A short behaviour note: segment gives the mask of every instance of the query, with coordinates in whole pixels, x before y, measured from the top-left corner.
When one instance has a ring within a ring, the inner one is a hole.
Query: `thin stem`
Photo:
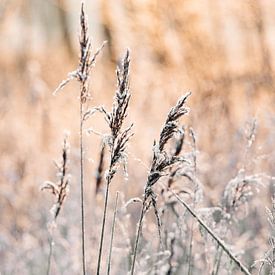
[[[192,258],[193,240],[193,233],[194,221],[192,220],[191,228],[190,231],[191,231],[190,234],[191,234],[190,238],[189,249],[188,264],[188,275],[191,275],[192,271],[192,265],[193,267]]]
[[[52,255],[53,249],[53,237],[51,233],[50,232],[49,245],[49,249],[50,247],[48,258],[47,269],[47,273],[45,274],[49,275],[50,274],[51,264]]]
[[[192,273],[193,262],[192,258],[193,244],[193,236],[194,224],[194,220],[191,221],[190,238],[189,248],[188,265],[188,275],[191,275]],[[198,190],[198,186],[196,186],[195,194],[195,198],[196,196],[196,194]],[[196,198],[194,200],[194,209],[196,206]]]
[[[101,274],[100,273],[101,260],[102,252],[104,237],[105,226],[107,213],[108,199],[109,193],[110,181],[108,176],[108,178],[107,185],[105,195],[104,210],[102,224],[101,234],[100,243],[99,252],[97,268],[97,275]]]
[[[275,249],[273,246],[272,251],[272,257],[271,270],[271,274],[274,274],[275,272]]]
[[[213,272],[212,271],[212,275],[218,275],[219,270],[221,262],[222,255],[223,251],[219,245],[218,244],[218,248],[217,250],[215,259],[216,259]]]
[[[133,275],[134,273],[135,264],[136,260],[138,244],[142,227],[142,223],[145,211],[145,206],[147,198],[146,195],[143,200],[142,208],[139,221],[137,234],[135,242],[134,250],[133,259],[131,267],[131,271],[130,274]]]
[[[192,220],[191,225],[191,232],[189,248],[188,269],[188,275],[191,275],[192,271],[193,262],[192,259],[193,241],[193,234],[194,220]],[[196,178],[197,167],[196,142],[196,138],[194,132],[192,128],[190,128],[190,133],[193,143],[193,154],[194,172],[194,178]],[[196,180],[195,183],[195,188],[193,201],[194,203],[194,209],[196,208],[197,200],[196,200],[198,189],[198,184]]]
[[[82,265],[83,275],[87,274],[86,273],[85,254],[85,220],[84,201],[84,165],[83,146],[83,104],[80,98],[80,177],[81,197],[81,226],[82,246]]]
[[[196,213],[191,209],[189,205],[178,196],[174,191],[170,189],[170,190],[180,203],[180,204],[184,206],[188,211],[207,232],[218,244],[229,257],[231,260],[235,262],[235,263],[240,269],[243,273],[247,275],[251,275],[251,274],[248,270],[232,253],[226,246],[222,240],[213,232],[211,228],[208,227],[202,219],[198,217]]]
[[[112,226],[111,236],[110,245],[108,261],[108,268],[107,273],[108,275],[110,274],[111,266],[112,246],[113,248],[113,240],[115,228],[115,223],[116,219],[117,209],[118,200],[119,192],[117,192],[116,195],[115,207],[114,212]]]
[[[174,236],[172,240],[171,238],[170,247],[170,253],[171,253],[168,260],[169,268],[166,274],[167,275],[172,275],[173,271],[174,271],[174,267],[173,266],[172,261],[174,254],[174,248],[175,238]]]

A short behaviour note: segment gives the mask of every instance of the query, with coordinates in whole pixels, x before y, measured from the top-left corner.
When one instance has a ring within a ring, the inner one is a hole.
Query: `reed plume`
[[[128,107],[130,98],[129,79],[129,70],[130,60],[129,51],[128,49],[121,65],[121,69],[118,65],[117,72],[117,87],[111,112],[107,112],[102,106],[101,111],[105,114],[105,119],[110,129],[110,135],[107,141],[110,151],[110,161],[109,166],[106,173],[106,188],[105,195],[103,216],[100,240],[98,260],[97,269],[97,274],[100,274],[102,252],[103,246],[105,227],[107,212],[108,201],[110,184],[118,168],[121,161],[125,160],[126,156],[126,147],[129,140],[132,135],[133,135],[131,131],[133,124],[126,128],[122,129],[123,122],[127,116]]]
[[[156,195],[152,188],[158,181],[161,177],[165,176],[170,168],[178,163],[185,161],[185,159],[180,156],[176,154],[170,154],[165,150],[165,146],[178,130],[178,122],[179,118],[188,113],[188,108],[185,107],[186,100],[190,95],[192,93],[189,93],[184,96],[180,98],[176,105],[172,108],[168,114],[167,118],[163,127],[161,131],[159,140],[157,143],[155,140],[153,147],[153,158],[150,170],[145,187],[143,201],[138,226],[134,248],[132,265],[131,266],[131,275],[135,274],[134,273],[136,259],[139,240],[142,228],[143,219],[146,213],[151,206],[153,206],[157,221],[158,225],[159,237],[160,235],[160,221],[157,209]]]
[[[88,32],[88,25],[87,18],[84,7],[83,1],[81,5],[80,22],[80,34],[79,39],[80,51],[79,64],[77,69],[69,74],[66,80],[62,81],[53,94],[55,94],[66,86],[71,80],[76,79],[80,83],[79,106],[79,113],[80,141],[80,195],[81,224],[82,256],[82,270],[84,275],[86,274],[85,245],[85,216],[84,193],[84,159],[83,136],[83,125],[87,118],[88,111],[85,110],[87,101],[90,99],[89,86],[89,81],[92,67],[95,65],[96,59],[106,42],[103,43],[101,47],[96,50],[96,51],[92,56],[92,50],[91,41]]]
[[[62,151],[62,160],[60,164],[56,162],[57,174],[57,182],[47,181],[42,186],[41,190],[47,190],[51,192],[56,198],[56,200],[51,210],[52,215],[53,219],[49,225],[49,232],[50,236],[49,239],[49,243],[50,251],[48,257],[47,274],[50,274],[52,254],[53,250],[53,231],[56,225],[56,220],[60,212],[66,198],[68,194],[69,190],[70,177],[68,173],[68,165],[69,157],[68,159],[69,151],[69,145],[66,136],[64,139]]]

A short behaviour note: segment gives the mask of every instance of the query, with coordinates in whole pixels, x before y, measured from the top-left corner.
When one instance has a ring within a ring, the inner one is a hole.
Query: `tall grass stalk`
[[[85,241],[85,214],[84,191],[84,156],[83,133],[83,127],[84,123],[88,116],[89,112],[90,111],[86,111],[86,105],[88,100],[90,100],[89,87],[89,80],[92,68],[95,64],[96,58],[104,46],[106,42],[105,41],[99,49],[92,55],[91,49],[92,49],[90,38],[88,34],[88,25],[87,18],[84,7],[83,1],[81,5],[80,22],[80,34],[79,38],[80,50],[80,55],[78,68],[74,71],[68,74],[67,80],[63,80],[54,92],[55,95],[59,90],[64,88],[71,80],[76,79],[80,84],[80,93],[79,98],[80,102],[79,109],[79,137],[80,147],[79,145],[80,153],[80,204],[81,226],[81,247],[82,269],[82,273],[85,275],[86,273]]]
[[[161,131],[160,136],[158,143],[154,142],[153,151],[153,158],[150,170],[145,187],[143,201],[140,216],[138,223],[138,227],[134,246],[133,257],[130,273],[132,275],[134,274],[137,253],[138,245],[142,228],[143,219],[148,209],[153,206],[158,225],[159,236],[161,242],[161,237],[160,226],[161,226],[157,208],[156,195],[153,190],[152,187],[158,182],[161,177],[165,176],[172,166],[185,161],[185,159],[179,156],[171,155],[165,150],[165,146],[178,130],[178,119],[182,116],[188,113],[188,108],[185,107],[186,100],[190,95],[192,93],[189,93],[184,96],[180,98],[176,105],[172,108],[168,114],[167,118],[163,127]]]
[[[107,122],[111,133],[107,142],[110,148],[110,160],[109,167],[106,174],[106,189],[105,193],[104,206],[100,239],[99,252],[98,256],[97,269],[97,275],[100,275],[101,262],[104,239],[105,227],[107,215],[107,211],[109,194],[110,185],[113,178],[116,173],[120,163],[124,161],[127,157],[126,152],[126,147],[128,142],[130,138],[133,134],[131,132],[133,124],[131,124],[127,129],[122,129],[123,122],[127,115],[128,107],[130,98],[129,79],[129,72],[130,58],[129,51],[128,49],[121,65],[117,67],[117,88],[111,112],[107,112],[102,106],[101,111],[105,114],[105,119]]]
[[[84,109],[84,105],[89,97],[88,88],[88,83],[87,81],[89,76],[90,70],[90,51],[91,45],[90,40],[88,34],[88,27],[86,19],[86,15],[84,9],[84,4],[82,1],[80,20],[81,30],[79,42],[80,44],[80,61],[78,73],[78,77],[80,82],[80,95],[79,116],[80,122],[79,120],[80,132],[80,183],[81,219],[81,242],[82,264],[82,271],[84,275],[86,274],[86,268],[85,245],[85,214],[84,191],[84,161],[83,138],[83,131],[84,115],[83,117]]]

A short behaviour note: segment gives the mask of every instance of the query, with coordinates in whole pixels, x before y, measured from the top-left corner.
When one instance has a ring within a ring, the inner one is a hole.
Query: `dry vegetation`
[[[0,274],[196,274],[275,274],[275,171],[274,62],[275,2],[266,0],[224,1],[157,1],[107,0],[87,1],[86,6],[75,1],[11,0],[0,3],[1,66],[0,85],[0,185]],[[60,150],[61,158],[55,157]]]

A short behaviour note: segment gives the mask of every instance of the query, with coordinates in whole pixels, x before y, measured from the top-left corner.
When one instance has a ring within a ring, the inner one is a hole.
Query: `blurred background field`
[[[228,182],[237,175],[240,169],[244,167],[247,174],[263,173],[275,176],[275,118],[274,114],[275,98],[274,74],[275,50],[275,0],[245,0],[241,1],[197,0],[94,0],[85,2],[89,18],[89,30],[95,51],[104,40],[108,42],[99,57],[93,70],[90,86],[92,97],[91,105],[104,105],[110,110],[116,85],[115,67],[128,47],[131,53],[131,64],[130,79],[132,96],[128,121],[134,123],[134,134],[129,147],[128,180],[121,173],[112,184],[112,191],[120,190],[125,200],[142,194],[151,157],[153,140],[157,138],[169,109],[185,91],[193,91],[188,104],[191,112],[182,123],[193,128],[197,141],[197,173],[205,194],[202,207],[219,206],[223,190]],[[67,0],[0,0],[0,132],[0,274],[45,274],[48,249],[48,224],[53,197],[39,190],[46,179],[55,180],[54,160],[59,160],[64,132],[70,131],[70,172],[72,176],[70,191],[58,222],[53,274],[78,274],[80,264],[79,199],[79,156],[78,83],[73,82],[54,97],[53,92],[61,81],[78,66],[79,1]],[[269,227],[264,207],[271,207],[274,180],[269,179],[263,184],[241,215],[243,225],[233,227],[231,243],[237,251],[245,251],[243,259],[247,266],[263,257],[268,248]],[[101,220],[103,193],[95,194],[95,176],[100,150],[100,137],[88,134],[85,138],[86,155],[85,184],[87,229],[89,233],[87,249],[89,267],[94,270],[98,244],[98,225]],[[127,214],[121,218],[129,223],[129,239],[134,231],[138,213],[132,206]],[[100,115],[91,119],[88,126],[100,132],[108,131]],[[256,128],[255,141],[251,147],[247,145],[250,140],[250,135],[255,122]],[[118,238],[116,245],[118,252],[122,253],[125,241]],[[114,274],[123,274],[124,265],[120,264]],[[148,226],[157,237],[156,229]]]

